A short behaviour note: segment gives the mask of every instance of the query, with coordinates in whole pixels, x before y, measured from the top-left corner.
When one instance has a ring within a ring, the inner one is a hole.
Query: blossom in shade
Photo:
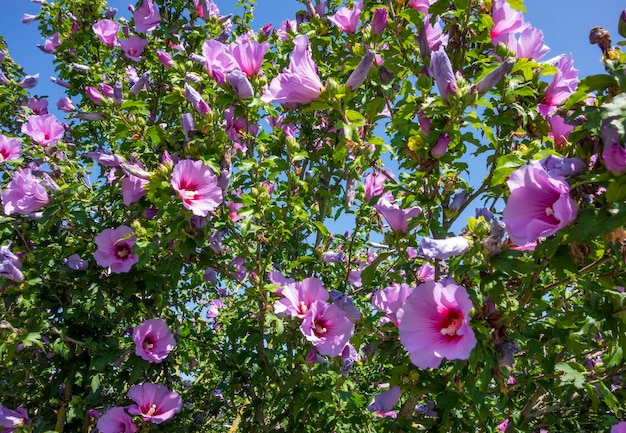
[[[182,400],[179,394],[160,384],[146,383],[132,386],[127,394],[129,398],[133,400],[136,404],[128,406],[128,412],[132,415],[138,415],[142,417],[144,421],[149,421],[156,424],[159,424],[172,418],[176,413],[180,412],[182,405]]]
[[[0,163],[18,158],[20,155],[22,147],[22,143],[18,139],[10,137],[0,134]]]
[[[506,432],[509,423],[509,419],[508,418],[506,419],[496,426],[496,429],[500,432]]]
[[[355,34],[358,24],[360,15],[363,8],[363,2],[360,2],[355,5],[353,9],[348,9],[347,7],[343,7],[339,8],[335,14],[328,16],[329,20],[337,27],[341,30],[349,34]]]
[[[314,277],[310,277],[298,282],[290,282],[283,284],[282,293],[283,298],[275,302],[274,308],[275,313],[283,313],[289,316],[295,316],[300,318],[304,318],[310,309],[312,304],[317,301],[327,301],[329,298],[329,293],[324,287],[322,281]]]
[[[562,177],[567,178],[581,173],[585,171],[587,167],[587,165],[584,160],[575,157],[571,158],[560,157],[552,155],[538,161],[550,176],[555,177]]]
[[[524,17],[522,11],[518,11],[514,9],[508,4],[507,0],[494,0],[492,4],[491,14],[495,26],[491,29],[490,34],[492,44],[496,45],[501,42],[506,42],[509,33],[520,33],[529,25],[524,22]]]
[[[355,69],[348,78],[345,85],[353,90],[357,90],[367,77],[373,61],[375,57],[375,52],[368,50],[366,52]]]
[[[399,400],[401,396],[401,389],[399,385],[396,385],[388,390],[378,394],[374,397],[374,401],[366,408],[371,412],[381,417],[388,417],[397,418],[397,412],[392,410]]]
[[[108,46],[111,47],[115,46],[117,43],[117,34],[119,31],[119,24],[112,20],[108,19],[104,19],[97,22],[92,25],[92,29],[97,37]]]
[[[217,178],[211,169],[201,161],[182,160],[175,165],[173,170],[171,183],[175,191],[177,191],[183,202],[184,207],[192,211],[194,215],[205,217],[215,210],[222,201],[222,192],[218,185]]]
[[[576,218],[578,211],[577,205],[569,196],[570,188],[564,178],[550,175],[541,164],[535,162],[521,167],[513,172],[507,181],[511,194],[503,211],[503,220],[506,225],[506,230],[512,242],[525,249],[534,249],[539,238],[549,236],[571,223]]]
[[[388,24],[388,13],[386,8],[383,7],[379,7],[374,10],[374,14],[371,25],[372,30],[375,35],[380,35],[384,31]]]
[[[207,319],[214,319],[218,317],[219,311],[223,306],[223,301],[220,297],[220,299],[212,300],[209,303],[207,307],[207,311],[206,316]]]
[[[138,262],[138,255],[132,253],[132,248],[136,242],[136,238],[132,229],[127,226],[123,225],[114,229],[110,228],[104,230],[96,236],[94,241],[97,247],[94,257],[99,266],[110,267],[112,273],[123,273],[128,272],[133,265]]]
[[[131,418],[122,407],[112,407],[98,419],[97,426],[98,431],[105,433],[134,433],[137,431],[137,427],[133,422]]]
[[[477,342],[474,332],[469,326],[469,313],[473,305],[465,288],[456,284],[450,278],[439,282],[426,282],[417,286],[397,313],[399,324],[399,333],[400,341],[408,352],[411,362],[420,368],[435,368],[439,366],[443,359],[467,359]]]
[[[175,347],[176,342],[166,323],[163,319],[149,319],[134,328],[133,333],[133,340],[136,346],[135,351],[136,355],[152,363],[161,363]]]
[[[123,203],[127,206],[129,206],[147,194],[146,186],[149,182],[147,179],[141,178],[128,173],[122,180],[121,188],[123,200]],[[144,168],[143,164],[138,162],[129,164],[131,166],[137,167],[143,170]]]
[[[134,11],[133,16],[135,25],[135,29],[139,32],[144,33],[155,29],[158,25],[160,23],[161,17],[152,0],[143,0],[141,6]]]
[[[354,325],[338,306],[319,300],[312,303],[303,320],[300,328],[305,338],[313,344],[321,355],[332,356],[332,357],[340,355],[344,347],[348,342],[354,331]]]
[[[2,433],[12,433],[18,428],[22,426],[30,424],[30,420],[26,409],[22,407],[18,407],[16,410],[12,410],[0,404],[0,427],[3,427]]]
[[[430,263],[426,263],[422,265],[416,270],[416,276],[419,280],[424,281],[429,281],[434,280],[435,276],[435,270],[432,265],[428,264]]]
[[[148,41],[135,35],[131,35],[128,39],[123,39],[119,40],[119,44],[126,57],[131,60],[136,61],[141,60],[141,55],[143,51],[148,43]]]
[[[408,230],[408,219],[419,216],[422,212],[421,208],[417,206],[406,209],[401,208],[396,204],[382,197],[374,207],[385,219],[393,231],[399,232],[405,234]]]
[[[611,429],[610,433],[626,433],[626,422],[623,421],[611,427]]]
[[[333,290],[329,293],[333,304],[340,308],[349,320],[354,323],[359,322],[362,318],[362,314],[354,304],[352,298],[342,293]]]
[[[252,77],[258,75],[260,71],[264,56],[267,52],[269,48],[269,44],[266,42],[260,43],[255,40],[249,40],[242,43],[238,43],[234,44],[229,47],[229,52],[238,67],[238,69],[245,73],[248,77]]]
[[[306,104],[311,102],[320,97],[324,87],[318,75],[316,64],[313,61],[308,39],[305,35],[301,35],[294,38],[295,47],[290,56],[290,62],[289,67],[285,69],[275,78],[271,81],[270,85],[261,98],[263,102],[270,103],[290,104],[301,103]]]
[[[418,253],[422,256],[428,259],[445,259],[453,256],[457,256],[469,250],[470,246],[469,241],[464,236],[456,236],[444,239],[435,239],[427,237],[423,237],[418,248]]]
[[[65,259],[64,262],[70,270],[84,270],[88,269],[89,265],[89,261],[81,258],[76,252]]]
[[[10,250],[10,244],[8,245],[0,247],[0,276],[7,278],[16,282],[20,282],[23,281],[24,277],[21,271],[22,265],[20,259],[14,254]]]
[[[226,75],[227,80],[238,97],[243,100],[247,99],[253,96],[254,92],[252,86],[245,73],[238,70],[233,70]]]
[[[456,78],[449,58],[442,46],[437,50],[432,52],[431,55],[429,71],[431,75],[435,80],[439,93],[444,101],[447,101],[449,94],[455,94],[457,90]]]
[[[626,148],[617,142],[613,142],[607,146],[605,146],[602,152],[602,157],[608,170],[615,173],[621,173],[626,171]]]
[[[393,323],[397,327],[399,324],[396,314],[400,308],[414,289],[406,284],[404,283],[399,284],[395,283],[392,286],[376,291],[372,297],[371,302],[374,307],[385,314],[386,318],[381,324],[388,322]]]
[[[565,103],[569,96],[575,92],[579,83],[578,74],[578,70],[573,67],[573,59],[571,55],[567,56],[564,55],[559,58],[557,65],[557,71],[544,93],[543,101],[538,106],[538,110],[544,118],[550,117],[555,112],[557,107]]]
[[[48,100],[44,98],[29,98],[26,104],[26,106],[32,110],[33,114],[37,115],[46,114],[48,113]]]
[[[21,169],[14,173],[10,183],[0,196],[5,214],[8,215],[15,213],[26,215],[39,210],[49,203],[50,199],[45,189],[41,184],[39,179],[34,176],[29,168]]]
[[[346,261],[347,257],[348,256],[344,253],[340,251],[339,252],[335,251],[326,251],[322,253],[322,261],[326,263],[340,263]]]
[[[62,139],[65,132],[63,125],[59,122],[55,116],[51,114],[44,114],[42,115],[32,115],[27,117],[27,121],[22,125],[21,129],[22,133],[26,134],[35,142],[43,146],[53,144]]]

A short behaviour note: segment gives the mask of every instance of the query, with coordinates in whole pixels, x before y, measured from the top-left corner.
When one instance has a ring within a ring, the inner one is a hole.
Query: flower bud
[[[371,67],[373,61],[375,56],[374,52],[368,50],[363,57],[359,63],[346,82],[346,86],[350,87],[352,90],[356,90],[365,80]]]
[[[620,15],[619,21],[618,24],[618,32],[622,37],[626,38],[626,10],[623,10]]]
[[[380,7],[374,10],[374,16],[372,21],[371,26],[373,33],[377,36],[381,34],[387,26],[388,22],[387,9],[383,7]]]
[[[443,100],[447,102],[449,94],[455,94],[457,90],[456,78],[449,58],[442,46],[439,50],[432,52],[430,62],[429,72],[436,82],[440,94]]]
[[[483,95],[493,87],[497,85],[501,79],[511,71],[515,63],[515,58],[509,57],[501,64],[495,69],[489,73],[484,77],[477,83],[472,87],[472,91],[477,93],[479,95]]]

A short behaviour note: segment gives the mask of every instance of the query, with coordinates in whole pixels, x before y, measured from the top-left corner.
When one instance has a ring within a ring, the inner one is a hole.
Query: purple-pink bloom
[[[3,427],[2,433],[12,433],[18,428],[22,426],[30,424],[30,419],[29,419],[27,410],[23,407],[19,407],[15,410],[11,410],[0,404],[0,427]]]
[[[452,360],[457,359],[467,359],[477,342],[474,332],[469,326],[469,314],[473,306],[465,287],[455,284],[450,278],[439,282],[426,282],[417,286],[397,313],[399,324],[399,333],[400,341],[408,352],[412,363],[422,369],[438,367],[444,358]]]
[[[326,263],[339,263],[343,262],[347,259],[347,255],[344,253],[340,251],[341,252],[331,251],[327,251],[323,253],[322,254],[322,261]]]
[[[602,157],[608,170],[615,173],[621,173],[626,171],[626,150],[619,142],[615,141],[606,146],[605,146],[602,152]]]
[[[374,207],[386,220],[392,230],[401,233],[406,234],[408,230],[408,219],[419,216],[422,212],[421,208],[417,206],[406,209],[401,208],[397,205],[382,197]]]
[[[83,271],[88,269],[89,264],[88,260],[82,259],[76,252],[65,259],[64,262],[69,269],[78,271],[79,270]]]
[[[563,55],[559,59],[557,66],[557,72],[548,86],[545,91],[542,103],[537,106],[540,113],[545,118],[553,115],[556,108],[561,105],[575,92],[579,82],[578,75],[578,70],[573,67],[573,59],[571,55],[567,56]]]
[[[177,191],[183,202],[184,207],[192,211],[194,215],[205,217],[215,210],[222,201],[222,192],[217,183],[217,178],[211,169],[202,161],[182,160],[175,165],[173,170],[171,183],[174,189]]]
[[[623,421],[611,427],[611,429],[610,433],[626,433],[626,422]]]
[[[549,123],[552,130],[550,134],[554,140],[555,146],[559,147],[564,146],[567,142],[570,133],[574,128],[574,126],[567,124],[563,116],[555,115],[549,119]]]
[[[386,7],[379,7],[374,10],[374,15],[371,23],[371,27],[373,32],[376,36],[380,35],[385,29],[388,24],[388,13]]]
[[[147,190],[145,188],[149,181],[145,179],[129,174],[122,179],[121,189],[122,191],[123,203],[127,206],[129,206],[147,194]],[[144,169],[143,164],[135,163],[131,165],[134,165],[142,169]]]
[[[176,346],[176,342],[164,319],[149,319],[136,326],[133,331],[133,340],[136,346],[135,351],[136,355],[152,363],[161,363]]]
[[[48,100],[44,98],[29,98],[26,104],[26,106],[32,110],[33,114],[37,115],[48,114]]]
[[[118,155],[113,154],[107,151],[94,151],[92,152],[85,152],[84,156],[88,157],[102,165],[106,167],[120,167],[123,162],[125,162],[124,158]]]
[[[10,137],[0,134],[0,163],[18,158],[20,155],[22,147],[22,143],[18,139]]]
[[[0,195],[3,204],[3,208],[6,215],[10,215],[16,213],[26,215],[39,210],[49,203],[50,199],[45,189],[41,184],[39,179],[34,176],[29,168],[25,168],[15,172],[8,186]]]
[[[148,41],[135,35],[131,35],[128,39],[123,39],[119,40],[119,44],[126,57],[131,60],[136,61],[140,61],[143,51],[148,43]]]
[[[435,270],[433,266],[428,263],[425,263],[418,268],[416,272],[416,276],[419,280],[424,281],[430,281],[434,280],[435,276]]]
[[[137,427],[133,422],[130,416],[125,411],[123,407],[112,407],[103,415],[99,418],[96,426],[99,431],[103,433],[134,433],[137,431]]]
[[[185,95],[186,99],[190,102],[196,111],[203,117],[207,115],[212,110],[202,97],[199,92],[194,89],[186,83],[184,85],[185,91]]]
[[[174,65],[174,62],[170,54],[164,51],[160,50],[159,49],[156,53],[158,59],[163,66],[167,69],[168,69]]]
[[[507,429],[509,423],[509,419],[508,418],[506,419],[496,426],[496,429],[501,432],[505,432]]]
[[[96,104],[100,104],[102,102],[103,96],[97,88],[89,86],[85,86],[85,92],[87,96],[90,100]]]
[[[385,314],[387,319],[397,327],[399,324],[396,314],[400,308],[414,289],[403,283],[399,284],[395,282],[392,286],[376,291],[371,298],[371,302],[374,307]]]
[[[21,271],[22,265],[20,259],[14,254],[10,250],[10,242],[9,245],[4,246],[4,245],[0,247],[0,276],[7,278],[16,282],[20,282],[24,280],[24,277]]]
[[[57,104],[57,109],[58,109],[65,112],[71,112],[75,110],[76,108],[73,103],[69,97],[63,97],[58,100]]]
[[[218,317],[219,311],[223,306],[223,301],[220,297],[219,299],[209,301],[207,308],[206,318],[209,319],[214,319]]]
[[[26,134],[35,142],[43,146],[56,143],[62,139],[65,132],[63,125],[59,122],[55,116],[51,114],[44,114],[42,115],[32,115],[27,117],[27,121],[22,125],[21,129],[22,133]]]
[[[511,194],[503,211],[503,220],[506,225],[506,230],[512,242],[522,247],[533,249],[538,239],[552,235],[575,220],[578,210],[576,203],[569,197],[570,187],[562,177],[551,177],[540,163],[532,163],[523,166],[513,172],[507,181]]]
[[[300,318],[304,318],[310,309],[312,304],[317,301],[327,301],[329,297],[329,293],[324,287],[322,281],[314,277],[310,277],[298,282],[290,282],[283,284],[282,293],[283,298],[275,302],[273,310],[277,313],[283,313],[289,316],[295,316]]]
[[[333,304],[340,308],[349,320],[354,323],[358,322],[362,319],[362,315],[356,306],[354,306],[352,298],[335,290],[331,290],[330,295],[331,300]]]
[[[258,75],[260,71],[264,56],[267,52],[269,48],[269,44],[266,42],[260,43],[255,40],[249,40],[242,43],[233,44],[228,47],[228,51],[236,63],[239,69],[249,77],[252,77]]]
[[[548,53],[550,49],[544,42],[544,37],[541,30],[533,27],[527,27],[519,36],[517,39],[513,33],[509,34],[507,44],[508,48],[515,53],[517,58],[524,58],[536,60],[540,59]]]
[[[446,47],[448,43],[449,37],[447,34],[444,34],[441,26],[439,16],[435,17],[434,24],[431,24],[431,17],[427,14],[425,18],[424,25],[424,30],[426,38],[429,48],[433,51],[438,51],[440,47]]]
[[[320,300],[312,303],[304,318],[300,328],[305,338],[313,344],[321,355],[325,355],[333,357],[340,355],[344,347],[348,342],[354,331],[354,325],[343,312],[340,308],[333,304],[329,304]]]
[[[384,191],[384,183],[390,179],[395,179],[392,171],[388,168],[384,168],[380,171],[375,171],[374,173],[366,175],[365,184],[365,198],[368,202],[374,197],[381,195]]]
[[[438,50],[432,52],[431,55],[429,71],[431,75],[435,80],[438,89],[442,99],[446,102],[449,94],[455,94],[457,90],[456,78],[449,58],[443,47],[440,46]]]
[[[53,54],[56,53],[56,47],[58,47],[61,43],[59,37],[60,37],[59,32],[55,32],[52,36],[44,41],[44,46],[38,45],[38,48],[44,52],[49,54]]]
[[[95,237],[94,241],[97,247],[94,257],[98,265],[105,267],[110,267],[112,273],[127,273],[133,265],[137,263],[139,258],[137,254],[132,254],[132,249],[136,241],[136,238],[132,229],[124,224],[114,229],[110,228],[104,230]]]
[[[424,13],[427,13],[430,5],[431,5],[437,0],[409,0],[409,7]]]
[[[104,19],[92,25],[92,29],[97,37],[108,46],[111,47],[115,46],[117,43],[117,34],[119,31],[119,24],[112,20],[108,19]]]
[[[228,47],[217,40],[206,40],[202,47],[202,54],[204,58],[204,62],[207,72],[211,78],[215,79],[221,84],[224,80],[225,74],[233,70],[237,67],[237,64],[231,55]]]
[[[422,256],[428,259],[445,259],[453,256],[457,256],[469,250],[470,246],[469,241],[464,236],[457,236],[444,239],[435,239],[427,237],[423,237],[419,246],[418,253]]]
[[[240,99],[244,100],[249,98],[253,96],[254,92],[251,84],[246,74],[238,70],[233,70],[226,75],[226,77],[233,90],[237,95]]]
[[[496,45],[501,42],[506,42],[509,33],[520,33],[529,25],[524,22],[523,12],[514,10],[508,3],[507,0],[493,0],[491,12],[494,25],[490,32],[490,35],[492,44]]]
[[[157,27],[160,22],[161,18],[157,8],[154,5],[152,0],[144,0],[139,8],[134,11],[133,15],[136,31],[143,33],[153,30]]]
[[[354,34],[358,25],[360,14],[363,8],[363,2],[358,2],[352,10],[345,7],[339,8],[335,14],[328,16],[329,20],[337,27],[343,31],[349,34]]]
[[[392,410],[397,403],[401,396],[401,389],[399,385],[398,384],[386,391],[380,393],[375,396],[374,401],[366,408],[371,412],[381,417],[389,417],[396,418],[398,413]]]
[[[29,13],[24,13],[21,19],[21,23],[24,24],[29,24],[34,21],[38,19],[38,15],[28,14]]]
[[[182,400],[179,394],[160,384],[146,383],[132,386],[127,394],[136,404],[128,406],[128,412],[132,415],[141,415],[144,421],[149,421],[156,424],[159,424],[172,418],[176,413],[180,412],[182,405]]]
[[[21,88],[26,89],[30,89],[36,86],[38,83],[39,74],[34,74],[36,75],[26,75],[18,84]]]
[[[556,177],[562,177],[567,178],[581,173],[585,171],[588,165],[582,159],[574,157],[572,158],[567,158],[550,155],[547,157],[538,161],[543,167],[545,169],[549,176]]]
[[[291,54],[289,67],[284,69],[283,72],[273,79],[261,98],[263,102],[268,103],[292,104],[299,103],[307,104],[320,97],[324,87],[318,75],[316,64],[313,61],[308,39],[306,35],[301,35],[294,38],[295,47]]]

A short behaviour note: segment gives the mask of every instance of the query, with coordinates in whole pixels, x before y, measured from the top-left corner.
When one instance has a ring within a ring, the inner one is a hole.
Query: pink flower
[[[538,105],[538,109],[544,118],[551,116],[556,111],[556,107],[561,105],[575,92],[578,85],[578,70],[573,67],[573,60],[571,55],[569,56],[561,56],[557,65],[557,72],[544,92],[543,103]]]
[[[329,304],[323,301],[319,300],[312,303],[300,327],[305,338],[313,344],[321,355],[333,356],[339,356],[352,335],[354,330],[354,325],[346,316],[340,308],[333,304]]]
[[[313,60],[308,39],[306,35],[301,35],[294,38],[295,47],[291,54],[289,68],[284,69],[277,77],[273,79],[261,98],[263,102],[270,103],[291,104],[300,103],[307,104],[319,98],[324,88],[317,72],[317,67]]]
[[[464,287],[456,285],[451,279],[438,282],[426,282],[417,286],[397,313],[399,324],[399,331],[400,341],[408,352],[412,363],[422,369],[438,367],[444,358],[451,359],[467,359],[477,342],[473,331],[469,326],[469,313],[473,306],[471,301]]]
[[[618,142],[613,142],[607,146],[605,146],[602,152],[602,157],[608,170],[615,173],[621,173],[626,171],[626,149]]]
[[[430,5],[431,5],[436,1],[434,0],[409,0],[409,7],[424,13],[427,13]]]
[[[242,43],[234,44],[229,47],[229,52],[241,71],[245,73],[249,77],[255,76],[259,74],[264,56],[267,52],[269,48],[269,44],[266,42],[260,43],[255,40],[249,40]]]
[[[117,34],[119,31],[119,24],[109,19],[104,19],[92,25],[92,29],[98,38],[108,46],[111,47],[115,46],[117,43]]]
[[[131,35],[128,39],[122,39],[118,42],[121,48],[127,58],[134,61],[139,61],[141,60],[140,56],[148,43],[148,41],[139,37],[135,35]]]
[[[185,91],[185,95],[186,99],[190,102],[196,111],[203,117],[210,113],[211,109],[204,99],[202,97],[199,92],[194,89],[186,83],[184,85]]]
[[[549,123],[552,130],[550,134],[554,140],[555,146],[559,147],[564,146],[567,142],[570,133],[575,127],[566,123],[563,116],[555,115],[549,119]]]
[[[415,206],[408,209],[404,209],[382,197],[374,207],[386,220],[392,230],[401,233],[406,234],[408,230],[408,219],[419,216],[422,212],[421,208],[419,206]]]
[[[30,169],[21,169],[14,173],[10,183],[7,187],[0,195],[6,216],[15,213],[26,215],[39,210],[51,201],[44,187],[40,184],[40,180],[33,175]]]
[[[365,183],[365,197],[366,201],[370,201],[373,197],[381,195],[384,191],[384,183],[390,179],[395,179],[391,170],[387,168],[383,168],[382,171],[377,171],[373,173],[366,176]]]
[[[611,427],[611,432],[609,433],[626,433],[626,422],[619,422],[619,423]]]
[[[15,138],[8,137],[0,133],[0,163],[10,160],[17,159],[20,155],[22,147],[22,142]]]
[[[73,103],[69,97],[63,97],[58,100],[57,105],[57,109],[58,109],[65,112],[71,112],[75,110],[76,108]]]
[[[540,237],[548,237],[575,220],[578,212],[577,204],[569,197],[570,187],[563,178],[550,176],[540,163],[533,163],[523,166],[513,172],[507,181],[511,194],[503,211],[503,220],[506,225],[506,230],[512,242],[528,249],[534,249],[537,241]]]
[[[26,106],[32,110],[33,114],[37,115],[48,114],[48,100],[44,98],[39,99],[35,98],[29,98],[26,104]]]
[[[449,36],[443,33],[439,17],[435,17],[434,24],[435,25],[431,24],[431,17],[427,14],[425,18],[424,24],[425,28],[425,34],[428,44],[429,48],[433,51],[437,51],[441,47],[446,47],[448,43]]]
[[[159,49],[156,53],[158,59],[163,66],[167,69],[168,69],[174,65],[174,62],[170,54],[164,51],[160,50]]]
[[[399,385],[396,385],[388,390],[376,395],[373,402],[367,407],[367,410],[381,417],[387,417],[396,418],[398,414],[392,410],[397,403],[401,396],[401,389]]]
[[[137,427],[133,422],[130,416],[126,413],[122,407],[112,407],[103,415],[98,419],[97,428],[101,433],[134,433],[137,431]]]
[[[96,104],[100,104],[102,102],[103,96],[97,88],[89,86],[85,86],[85,92],[87,96],[90,100]]]
[[[143,33],[153,30],[157,27],[161,19],[159,12],[155,7],[152,0],[144,0],[139,8],[134,11],[133,15],[136,31]]]
[[[372,297],[371,302],[374,307],[385,314],[387,319],[397,327],[399,324],[396,314],[400,308],[414,289],[410,287],[407,284],[403,283],[401,284],[393,284],[392,286],[376,291]]]
[[[220,299],[212,300],[209,303],[207,309],[206,318],[209,319],[214,319],[218,317],[219,311],[223,306],[223,301],[220,297]]]
[[[508,38],[507,45],[510,50],[515,52],[517,58],[524,58],[536,60],[540,59],[548,53],[551,49],[544,43],[544,39],[542,31],[533,27],[529,27],[522,31],[518,40],[512,32]]]
[[[462,254],[470,249],[469,241],[464,236],[456,236],[444,239],[435,239],[427,237],[423,237],[420,243],[418,251],[420,255],[428,259],[445,259]]]
[[[219,83],[223,83],[225,74],[235,69],[237,65],[226,46],[217,40],[206,40],[202,47],[202,54],[205,60],[205,67],[210,77],[216,79]]]
[[[21,129],[22,133],[26,134],[34,141],[42,146],[46,146],[50,144],[54,144],[58,141],[62,139],[65,132],[63,125],[59,122],[55,116],[51,114],[45,114],[41,115],[32,115],[27,117],[27,122],[22,125]]]
[[[317,301],[327,301],[329,297],[328,291],[323,287],[323,283],[317,278],[311,277],[299,282],[291,283],[285,283],[282,289],[282,295],[284,298],[275,302],[273,310],[277,313],[283,313],[289,316],[295,316],[300,318],[304,318],[310,309],[312,304]]]
[[[129,206],[147,194],[145,187],[149,182],[148,180],[138,177],[128,173],[122,180],[121,188],[122,192],[123,202],[126,206]],[[131,166],[137,167],[143,170],[144,166],[139,162],[128,164]]]
[[[374,10],[374,14],[371,25],[373,33],[377,36],[381,34],[384,31],[388,24],[388,13],[386,8],[382,7],[379,7]]]
[[[141,324],[136,326],[133,331],[133,340],[136,345],[135,353],[143,359],[152,363],[161,363],[168,355],[175,346],[176,342],[166,323],[163,319],[149,319]]]
[[[138,262],[138,255],[132,253],[132,248],[136,241],[133,230],[127,226],[123,225],[113,229],[106,229],[96,236],[94,241],[98,248],[94,254],[94,257],[98,265],[111,268],[111,272],[116,273],[123,273],[128,272],[133,265]]]
[[[209,167],[201,161],[181,160],[174,166],[171,183],[173,187],[178,193],[183,201],[183,206],[192,211],[194,215],[205,217],[215,210],[222,201],[222,192],[218,185],[217,178]]]
[[[128,411],[131,415],[138,415],[142,416],[144,421],[149,421],[156,424],[159,424],[172,418],[176,413],[180,412],[182,405],[182,399],[178,393],[171,391],[163,385],[150,383],[139,384],[132,386],[127,394],[136,404],[129,406]]]
[[[358,23],[361,11],[363,8],[363,3],[359,2],[353,7],[355,8],[351,10],[345,7],[340,7],[335,15],[328,16],[329,20],[337,27],[343,31],[349,34],[355,34]]]
[[[524,21],[523,12],[514,10],[508,3],[507,0],[494,0],[492,4],[492,8],[491,12],[494,26],[491,30],[490,35],[492,44],[496,45],[501,42],[506,42],[508,33],[518,33],[524,30],[528,26]]]
[[[505,432],[507,429],[509,423],[509,419],[508,418],[506,419],[496,426],[496,429],[501,432]]]
[[[43,46],[39,45],[37,46],[44,52],[50,54],[52,54],[56,53],[56,47],[57,47],[61,44],[59,32],[55,32],[50,38],[46,39]]]

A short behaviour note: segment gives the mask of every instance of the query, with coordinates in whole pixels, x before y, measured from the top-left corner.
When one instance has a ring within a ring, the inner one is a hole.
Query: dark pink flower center
[[[142,346],[144,350],[149,351],[153,349],[154,345],[154,341],[150,337],[146,337],[143,342],[142,345]]]
[[[131,251],[129,247],[125,244],[119,244],[121,245],[116,245],[116,254],[118,258],[124,259],[128,257],[130,255]]]
[[[146,416],[153,416],[156,414],[157,410],[157,406],[156,404],[152,404],[146,413]]]
[[[463,323],[464,317],[460,311],[451,309],[446,311],[439,325],[441,334],[449,336],[456,336],[458,329],[460,329]]]
[[[328,331],[327,326],[327,324],[322,320],[318,321],[315,321],[314,324],[313,330],[315,334],[317,337],[321,337]]]
[[[185,202],[189,203],[197,199],[198,195],[198,187],[196,184],[183,181],[180,185],[180,189],[182,197]]]

